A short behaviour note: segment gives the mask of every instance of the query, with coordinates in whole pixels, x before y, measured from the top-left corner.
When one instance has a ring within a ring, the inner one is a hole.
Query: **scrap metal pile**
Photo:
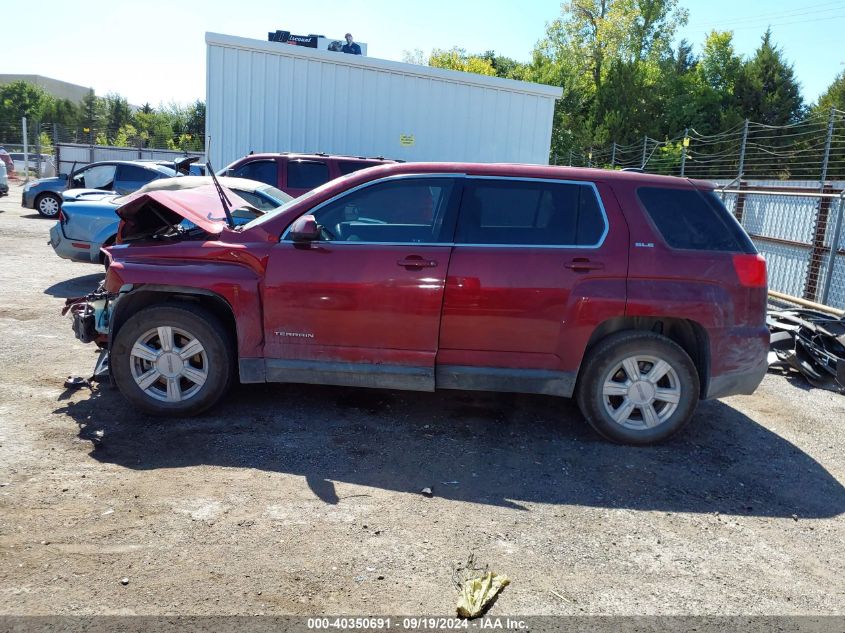
[[[814,386],[845,394],[845,317],[839,318],[818,311],[807,309],[787,309],[785,310],[769,310],[767,317],[767,324],[771,333],[771,344],[769,356],[769,368],[793,369],[799,372]]]

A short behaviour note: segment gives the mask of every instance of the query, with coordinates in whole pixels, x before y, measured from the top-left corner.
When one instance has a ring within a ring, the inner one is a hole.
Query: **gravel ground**
[[[845,450],[845,396],[808,388],[800,379],[769,374],[756,395],[702,403],[690,428],[680,437],[660,447],[638,449],[607,444],[586,427],[572,402],[548,397],[454,392],[412,393],[294,385],[241,386],[212,412],[197,419],[149,420],[130,409],[118,393],[107,387],[68,392],[62,387],[65,377],[89,373],[96,358],[92,348],[73,340],[69,322],[58,314],[65,297],[87,293],[102,278],[98,267],[59,260],[46,243],[51,223],[20,207],[20,188],[0,201],[0,594],[0,614],[453,614],[456,598],[452,570],[470,554],[512,579],[490,614],[845,614]],[[435,497],[426,499],[419,490],[431,486]]]

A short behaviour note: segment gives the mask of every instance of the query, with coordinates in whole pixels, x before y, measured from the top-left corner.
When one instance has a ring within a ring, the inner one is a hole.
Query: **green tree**
[[[528,65],[508,57],[498,55],[491,49],[476,57],[489,61],[497,77],[520,80],[525,80],[528,67]]]
[[[571,0],[562,5],[562,16],[551,22],[547,28],[545,40],[539,46],[556,57],[568,56],[578,69],[591,77],[594,89],[598,90],[613,60],[637,63],[647,58],[658,59],[667,52],[678,27],[686,24],[687,12],[678,6],[678,0]]]
[[[48,123],[54,123],[62,126],[66,128],[75,128],[79,125],[81,118],[81,111],[79,105],[67,99],[53,99],[44,110],[42,116],[42,121]]]
[[[53,99],[40,87],[24,81],[16,81],[0,86],[0,118],[4,121],[15,121],[20,122],[21,118],[25,116],[34,121],[41,120],[43,114]]]
[[[837,75],[835,79],[820,97],[813,110],[818,113],[829,114],[830,108],[834,108],[842,110],[845,109],[845,70]]]
[[[733,127],[742,120],[734,93],[737,80],[742,69],[742,59],[734,53],[731,32],[711,31],[706,37],[700,58],[680,59],[691,54],[684,47],[684,42],[680,43],[671,68],[664,63],[661,69],[661,110],[663,114],[662,131],[665,136],[673,136],[685,128],[690,127],[703,134],[711,134]]]
[[[204,145],[206,121],[206,107],[204,101],[197,100],[187,108],[186,117],[186,133],[190,135],[195,139],[200,139],[200,142]]]
[[[104,135],[105,129],[106,113],[103,100],[96,96],[92,88],[85,96],[81,103],[80,122],[82,129],[81,141],[86,142],[91,142],[99,135]],[[87,128],[88,132],[84,132]]]
[[[677,0],[571,0],[562,5],[562,15],[547,26],[546,35],[536,46],[533,59],[525,74],[528,79],[563,87],[563,98],[556,104],[552,138],[552,154],[565,155],[570,148],[643,137],[644,132],[657,134],[665,117],[661,109],[661,97],[667,97],[671,91],[661,76],[663,68],[673,72],[675,59],[670,44],[678,27],[686,22],[686,11],[679,7]],[[680,66],[690,62],[689,47],[686,43]]]
[[[433,67],[462,71],[491,76],[496,76],[495,69],[489,60],[479,56],[467,54],[466,50],[458,47],[454,47],[448,50],[438,49],[434,49],[428,59],[428,64]]]
[[[735,89],[742,115],[753,121],[774,126],[781,126],[798,121],[804,114],[803,100],[798,82],[795,78],[792,65],[785,61],[782,52],[772,41],[772,36],[770,28],[764,35],[760,46],[738,76]]]
[[[137,130],[137,139],[140,146],[155,148],[170,148],[177,136],[173,127],[173,118],[171,114],[167,112],[158,110],[154,110],[148,114],[142,111],[136,112],[134,124]]]
[[[115,93],[108,93],[103,100],[103,105],[105,112],[105,123],[109,138],[115,140],[119,130],[130,123],[132,119],[132,111],[128,103],[127,99]]]
[[[727,95],[733,92],[738,78],[742,69],[742,60],[735,53],[733,45],[733,34],[729,31],[721,31],[712,30],[706,37],[698,67],[698,71],[704,83],[718,93]]]

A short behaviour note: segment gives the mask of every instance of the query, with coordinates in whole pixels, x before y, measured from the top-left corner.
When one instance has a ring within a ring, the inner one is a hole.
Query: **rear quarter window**
[[[660,187],[642,187],[637,190],[637,195],[642,206],[665,241],[671,248],[704,251],[718,251],[756,253],[753,243],[735,219],[712,191],[704,192],[694,189],[680,189]]]

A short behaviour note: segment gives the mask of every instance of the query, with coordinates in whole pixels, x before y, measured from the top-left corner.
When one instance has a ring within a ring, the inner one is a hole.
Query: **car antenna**
[[[206,168],[211,176],[224,210],[227,222],[227,226],[231,229],[236,228],[231,214],[230,207],[231,203],[228,199],[217,179],[209,159],[206,163]]]

